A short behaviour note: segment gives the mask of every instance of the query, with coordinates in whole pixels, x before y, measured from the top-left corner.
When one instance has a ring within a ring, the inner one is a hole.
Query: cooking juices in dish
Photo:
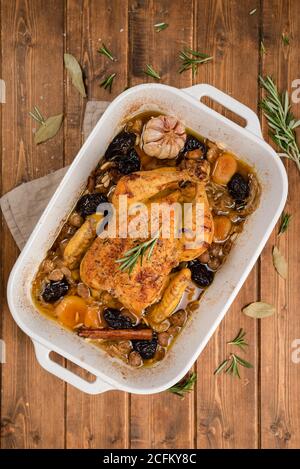
[[[80,336],[102,347],[111,355],[119,358],[134,367],[153,364],[163,359],[168,349],[197,307],[201,296],[213,281],[215,273],[222,265],[247,218],[258,206],[261,188],[253,170],[234,155],[189,130],[174,116],[166,116],[146,112],[126,122],[123,129],[110,143],[101,162],[89,177],[86,188],[39,269],[33,283],[32,293],[35,304],[39,310]],[[155,204],[170,207],[170,236],[163,234],[160,216],[156,216],[157,230],[146,235],[133,235],[133,227],[140,233],[132,222],[136,213],[132,208],[139,207],[141,216],[138,225],[148,229],[149,220],[146,216]],[[101,236],[108,231],[106,203],[110,203],[114,210],[113,217],[118,227],[125,225],[120,200],[125,197],[127,202],[126,218],[127,234],[116,233],[112,236]],[[191,207],[191,225],[201,232],[201,241],[194,244],[188,242],[190,233],[179,225],[179,213],[173,207],[178,207],[181,216],[186,203]],[[196,210],[197,204],[202,206],[201,224]],[[178,306],[185,295],[184,309]]]

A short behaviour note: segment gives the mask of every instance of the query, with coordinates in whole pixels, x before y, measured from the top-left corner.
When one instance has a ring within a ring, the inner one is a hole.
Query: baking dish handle
[[[89,394],[97,394],[105,392],[114,389],[112,386],[105,382],[98,376],[95,381],[91,383],[82,378],[75,374],[73,372],[53,361],[50,357],[51,350],[46,347],[38,342],[33,341],[34,346],[37,360],[42,367],[49,372],[53,374],[64,381],[82,391]]]
[[[199,101],[205,96],[210,98],[217,102],[221,105],[233,112],[241,117],[246,120],[246,124],[245,129],[256,135],[262,139],[262,134],[260,122],[257,115],[248,107],[244,105],[235,99],[216,88],[210,85],[206,84],[198,84],[200,85],[195,85],[188,88],[185,88],[182,90],[198,100]]]

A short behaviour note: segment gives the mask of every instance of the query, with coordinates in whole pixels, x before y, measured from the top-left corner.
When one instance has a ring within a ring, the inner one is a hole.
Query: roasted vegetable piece
[[[143,364],[142,359],[139,353],[135,351],[131,351],[129,355],[128,360],[129,365],[133,367],[139,367]]]
[[[62,280],[58,281],[51,281],[45,285],[45,286],[42,293],[42,297],[44,301],[49,303],[53,303],[57,301],[62,297],[67,294],[68,291],[70,286],[65,276]]]
[[[129,317],[122,315],[122,314],[118,309],[110,308],[106,308],[103,314],[104,318],[108,325],[110,327],[114,329],[128,329],[133,327],[133,325]]]
[[[187,312],[183,309],[178,310],[178,311],[171,315],[170,320],[170,321],[173,326],[177,326],[182,327],[185,323],[187,319]]]
[[[201,150],[202,155],[203,159],[206,155],[207,151],[207,146],[202,142],[195,137],[191,135],[188,135],[183,149],[183,153],[184,153],[192,151],[199,149]]]
[[[184,292],[190,281],[191,277],[191,273],[189,269],[185,268],[178,272],[170,281],[166,289],[160,302],[155,305],[152,310],[149,314],[146,319],[153,327],[155,330],[155,323],[160,323],[170,316],[180,301]]]
[[[214,242],[221,242],[225,241],[228,237],[229,236],[232,224],[230,219],[228,217],[224,216],[220,215],[222,216],[215,216],[214,219]]]
[[[248,216],[256,210],[258,206],[260,200],[261,188],[259,182],[254,174],[249,174],[248,181],[248,186],[249,190],[248,195],[245,200],[236,202],[236,208],[238,211],[239,216],[244,217]]]
[[[169,332],[162,332],[158,334],[158,343],[163,347],[167,347],[169,343],[170,339],[170,334],[167,333]]]
[[[158,342],[156,337],[152,337],[154,338],[151,340],[133,340],[132,343],[134,351],[138,352],[143,359],[150,359],[154,357],[157,348],[157,344]]]
[[[96,193],[87,194],[83,195],[79,200],[76,205],[76,211],[84,218],[95,213],[97,209],[97,208],[101,203],[105,203],[108,201],[107,197],[103,194],[98,193],[94,192]]]
[[[147,155],[161,159],[166,159],[175,158],[183,148],[186,140],[186,134],[184,125],[174,116],[168,116],[163,115],[151,118],[144,126],[141,138],[140,145],[143,150]]]
[[[87,310],[84,319],[84,325],[87,327],[97,328],[101,326],[100,319],[99,309],[98,305],[91,305],[87,307]]]
[[[83,299],[77,296],[70,295],[65,298],[57,305],[55,309],[55,313],[60,323],[68,327],[72,328],[84,322],[85,316],[87,309],[87,305]]]
[[[129,354],[132,350],[132,346],[131,341],[126,339],[124,340],[120,339],[122,340],[115,340],[111,342],[105,344],[104,347],[110,355],[114,356],[126,361],[128,360],[128,356]],[[114,331],[110,330],[111,333],[117,331]],[[129,333],[128,332],[127,329],[125,332]]]
[[[128,151],[134,147],[136,139],[136,134],[132,132],[121,131],[116,137],[115,137],[109,145],[105,153],[105,158],[106,160],[110,160],[114,159],[115,156],[120,155],[124,155],[128,153]]]
[[[139,156],[135,150],[136,149],[130,149],[127,154],[123,155],[118,155],[114,158],[114,162],[115,162],[118,170],[121,174],[126,175],[127,175],[133,172],[139,171],[141,165]]]
[[[132,132],[139,136],[141,135],[142,130],[143,126],[143,122],[142,119],[137,118],[127,123],[125,130],[128,132]],[[135,143],[137,143],[136,141]]]
[[[97,224],[103,216],[99,214],[94,214],[84,222],[82,226],[77,230],[66,246],[63,254],[64,262],[69,269],[74,269],[79,266],[80,261],[83,256],[93,241],[96,236],[96,232]]]
[[[75,227],[78,228],[82,225],[83,221],[82,217],[77,213],[75,212],[73,212],[69,218],[68,221],[70,225]]]
[[[235,173],[230,180],[227,185],[228,190],[233,199],[234,199],[238,202],[243,202],[249,195],[249,182],[239,173]]]
[[[198,259],[194,260],[189,263],[189,267],[191,271],[192,276],[192,280],[199,286],[203,288],[207,287],[212,283],[214,276],[213,272],[209,270],[206,266],[206,265],[200,263]]]
[[[212,175],[212,179],[216,184],[225,185],[228,183],[236,171],[237,169],[237,162],[233,155],[229,153],[223,153],[216,161],[213,171]]]
[[[202,149],[196,149],[196,150],[192,150],[186,153],[186,158],[189,159],[194,160],[198,160],[203,159]]]

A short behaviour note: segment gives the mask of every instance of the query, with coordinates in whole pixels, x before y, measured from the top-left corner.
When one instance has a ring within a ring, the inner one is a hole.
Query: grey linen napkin
[[[0,205],[5,219],[15,241],[21,251],[36,224],[67,170],[69,167],[64,167],[50,174],[32,181],[24,183],[2,196],[0,200]],[[98,121],[109,104],[107,101],[88,101],[86,107],[83,124],[83,132],[84,140],[86,139]]]

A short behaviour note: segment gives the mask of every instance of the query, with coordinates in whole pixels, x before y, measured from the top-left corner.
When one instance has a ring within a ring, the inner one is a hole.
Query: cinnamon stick
[[[83,328],[78,331],[78,335],[85,338],[96,339],[119,340],[151,340],[153,336],[153,332],[152,329],[107,329],[93,328],[95,329],[89,328]]]

